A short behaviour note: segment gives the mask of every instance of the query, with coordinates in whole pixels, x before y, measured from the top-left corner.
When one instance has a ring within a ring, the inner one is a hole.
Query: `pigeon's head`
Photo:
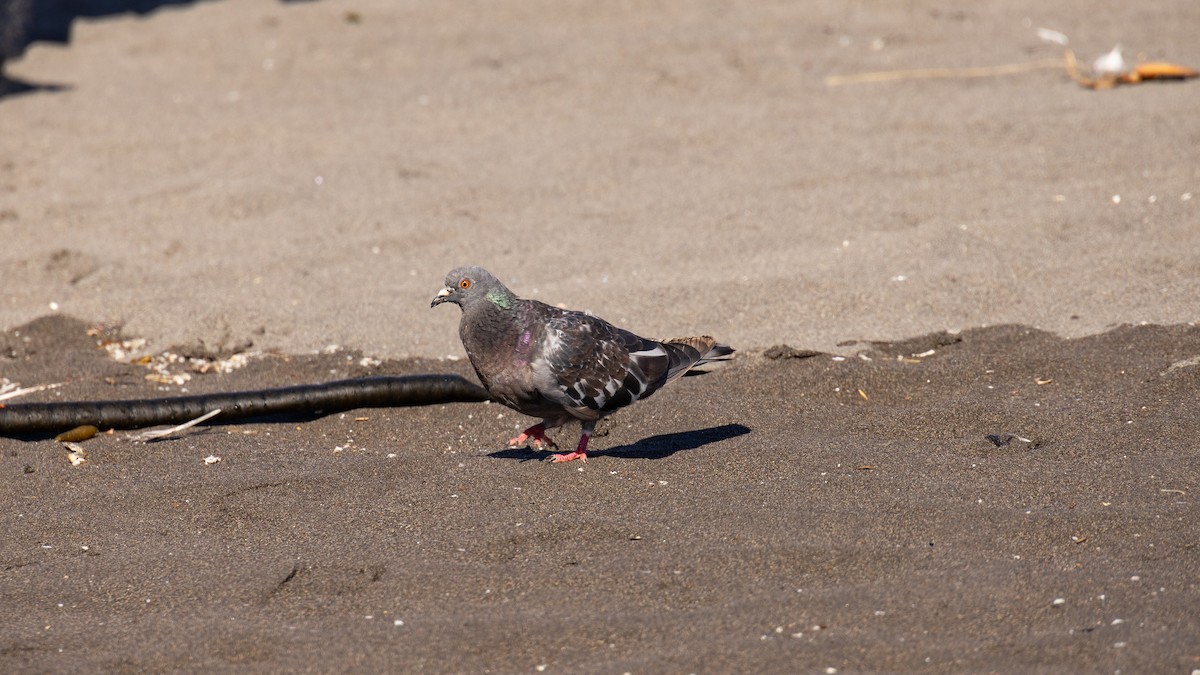
[[[466,266],[454,269],[446,276],[444,288],[440,290],[431,302],[431,308],[446,302],[452,302],[465,309],[479,300],[486,299],[500,306],[502,301],[511,300],[513,296],[506,287],[486,270],[477,266]]]

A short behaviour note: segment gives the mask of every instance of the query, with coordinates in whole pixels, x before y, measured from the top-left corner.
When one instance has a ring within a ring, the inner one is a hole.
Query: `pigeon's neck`
[[[516,300],[515,296],[507,288],[501,287],[489,289],[485,297],[489,303],[502,310],[511,310]]]
[[[480,356],[492,353],[506,345],[511,345],[518,331],[518,299],[505,289],[493,289],[488,292],[485,300],[472,303],[464,308],[460,324],[460,336],[467,351],[473,361]]]

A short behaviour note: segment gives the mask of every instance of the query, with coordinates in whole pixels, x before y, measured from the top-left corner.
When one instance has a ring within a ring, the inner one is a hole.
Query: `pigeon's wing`
[[[601,319],[584,313],[554,309],[549,315],[538,353],[530,364],[539,381],[539,387],[547,397],[558,401],[575,416],[585,419],[595,419],[651,394],[665,383],[672,364],[672,348],[616,327]]]

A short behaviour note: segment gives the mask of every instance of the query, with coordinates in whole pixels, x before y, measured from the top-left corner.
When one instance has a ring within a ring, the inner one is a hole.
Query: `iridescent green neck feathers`
[[[514,299],[512,295],[503,288],[492,288],[487,291],[486,296],[487,300],[497,307],[506,310],[511,309]]]

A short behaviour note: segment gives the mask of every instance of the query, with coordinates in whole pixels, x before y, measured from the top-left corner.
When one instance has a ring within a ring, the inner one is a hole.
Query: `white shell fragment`
[[[70,451],[67,456],[68,459],[73,466],[79,466],[87,462],[87,454],[83,447],[77,443],[71,442],[64,442],[63,445]]]
[[[1069,39],[1064,33],[1043,27],[1039,27],[1036,31],[1038,38],[1046,42],[1065,46],[1069,44]]]
[[[1129,72],[1131,68],[1122,55],[1121,46],[1117,45],[1109,52],[1099,57],[1094,61],[1093,66],[1094,71],[1099,75],[1120,75]]]

